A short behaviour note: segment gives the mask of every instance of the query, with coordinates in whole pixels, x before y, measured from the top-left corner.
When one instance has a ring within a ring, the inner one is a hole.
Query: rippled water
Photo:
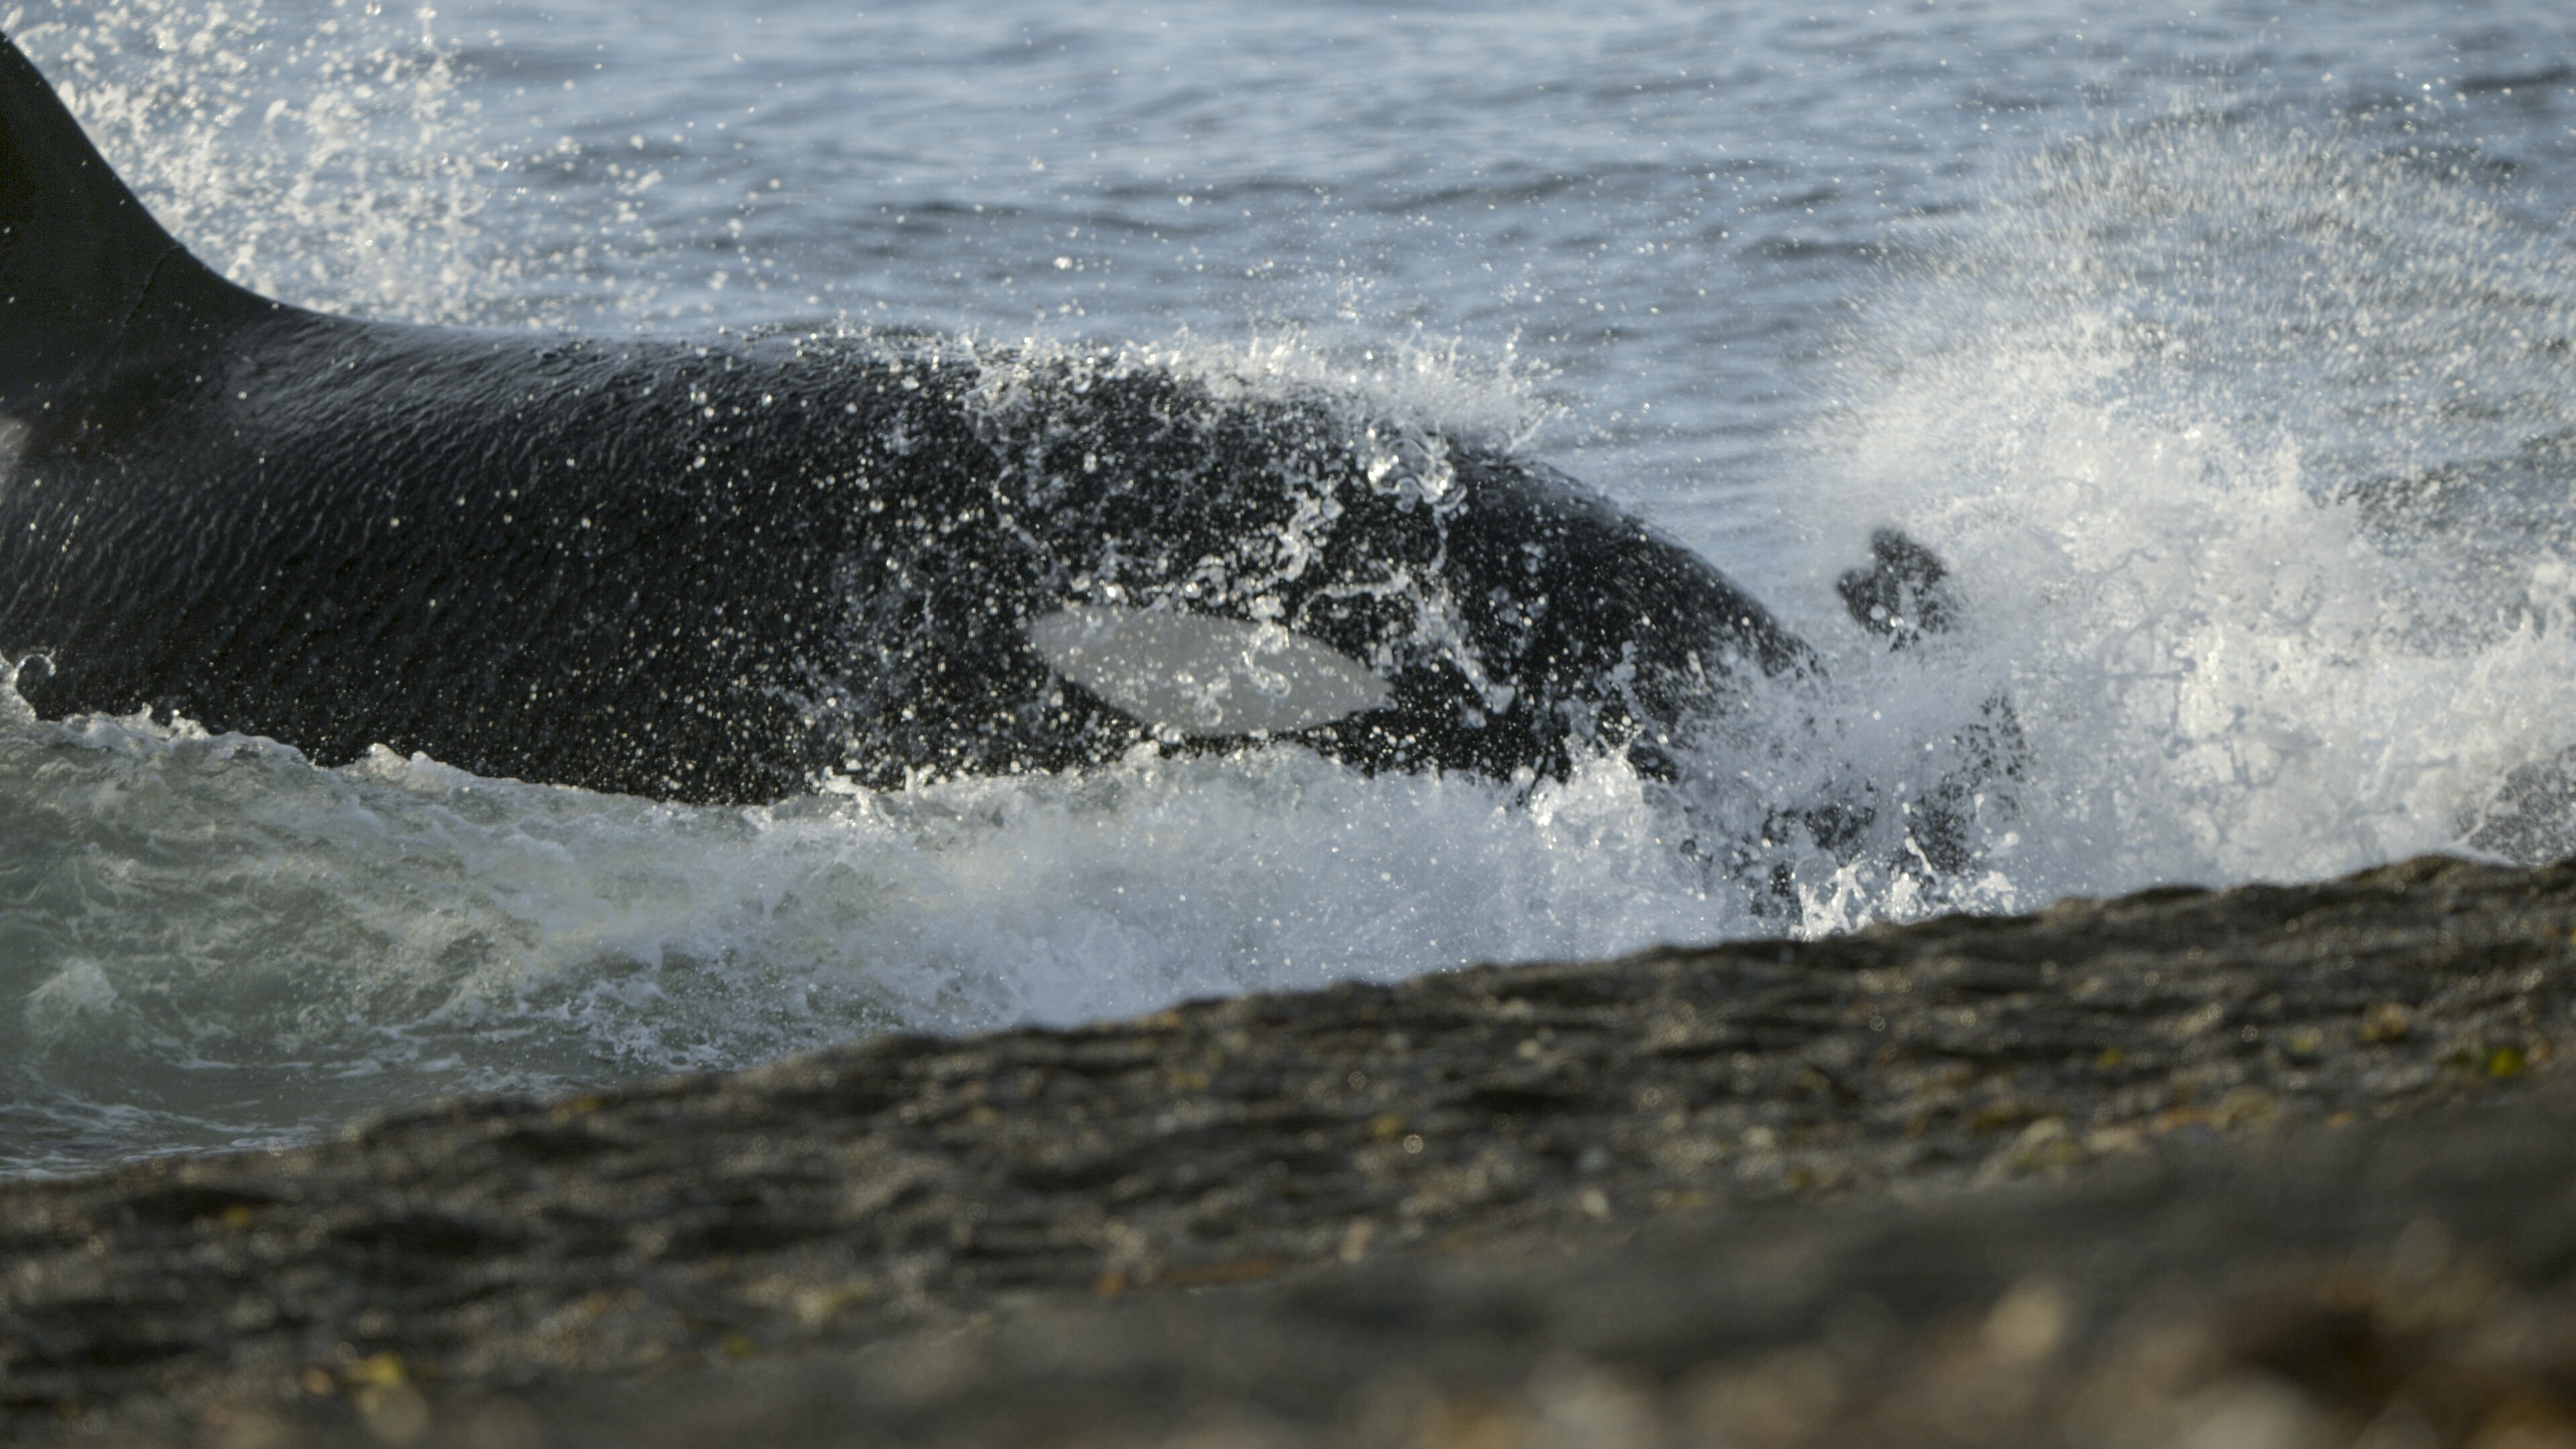
[[[1950,903],[2006,909],[2163,881],[2311,877],[2427,848],[2576,849],[2550,789],[2576,733],[2576,662],[2569,649],[2576,22],[2554,7],[2212,6],[2184,19],[2040,5],[1643,6],[1614,17],[1462,6],[896,7],[393,6],[276,0],[228,7],[30,3],[6,21],[161,217],[220,269],[290,301],[376,316],[601,332],[890,327],[1042,349],[1097,344],[1278,386],[1319,381],[1498,439],[1602,487],[1720,562],[1829,656],[1830,683],[1778,702],[1764,747],[1711,761],[1698,815],[1614,759],[1528,795],[1472,778],[1362,777],[1288,749],[713,811],[487,780],[388,754],[325,770],[282,747],[158,720],[15,721],[0,742],[0,1166],[57,1170],[132,1152],[272,1139],[456,1091],[535,1090],[750,1061],[890,1027],[956,1030],[1138,1010],[1175,998],[1748,933],[1828,930]],[[1952,734],[2009,699],[2028,751],[1966,874],[1932,884],[1877,857],[1786,853],[1794,911],[1703,867],[1681,834],[1773,800],[1928,789]],[[1969,623],[1935,647],[1884,655],[1845,621],[1830,584],[1880,522],[1907,527],[1951,560]],[[2512,778],[2526,829],[2480,832]]]

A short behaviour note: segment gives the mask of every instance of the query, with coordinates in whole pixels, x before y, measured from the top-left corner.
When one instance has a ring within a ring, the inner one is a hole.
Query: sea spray
[[[1849,406],[1821,447],[1857,507],[1903,520],[1948,557],[1971,620],[1948,665],[2013,706],[2030,748],[2017,796],[2015,884],[2032,900],[2182,880],[2314,877],[2420,851],[2457,847],[2507,771],[2576,740],[2576,658],[2568,653],[2567,470],[2534,444],[2576,425],[2558,381],[2576,313],[2576,275],[2556,238],[2516,222],[2484,179],[2415,152],[2369,155],[2345,136],[2195,112],[2168,122],[2114,127],[2007,168],[1988,206],[1941,229],[1942,264],[1886,301],[1853,339]]]
[[[41,64],[94,141],[162,224],[221,273],[252,290],[304,305],[419,321],[481,320],[498,297],[516,290],[517,266],[485,243],[479,219],[504,159],[477,146],[476,101],[458,93],[453,47],[431,31],[435,10],[347,0],[311,8],[251,0],[210,7],[123,0],[101,6],[38,2],[8,10],[0,26]]]

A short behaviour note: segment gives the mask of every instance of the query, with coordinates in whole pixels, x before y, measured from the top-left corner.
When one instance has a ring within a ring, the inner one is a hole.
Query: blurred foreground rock
[[[2548,1065],[2576,1042],[2576,865],[2525,871],[2427,859],[2310,887],[2158,892],[2009,919],[1952,919],[1799,945],[1769,942],[1209,1004],[1081,1031],[876,1041],[764,1070],[551,1103],[461,1103],[292,1153],[157,1161],[69,1182],[0,1184],[0,1438],[138,1443],[1543,1445],[1794,1444],[2305,1446],[2576,1445],[2576,1090]]]

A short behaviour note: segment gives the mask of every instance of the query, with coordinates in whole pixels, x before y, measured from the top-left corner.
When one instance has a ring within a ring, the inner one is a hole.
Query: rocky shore
[[[1788,1445],[2576,1446],[2576,1090],[2552,1066],[2576,1041],[2576,863],[2530,871],[2427,858],[2313,886],[2159,891],[2012,918],[1954,918],[1801,944],[1765,942],[1210,1003],[1077,1031],[876,1040],[766,1069],[557,1101],[455,1103],[291,1152],[151,1161],[76,1180],[0,1184],[0,1441],[233,1445],[947,1444]]]

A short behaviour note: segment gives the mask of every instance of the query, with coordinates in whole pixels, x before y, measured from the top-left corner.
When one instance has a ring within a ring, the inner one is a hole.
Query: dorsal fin
[[[116,176],[56,94],[14,43],[0,36],[0,408],[19,409],[46,398],[83,365],[116,345],[149,291],[255,300],[204,268],[152,218],[130,189]]]

